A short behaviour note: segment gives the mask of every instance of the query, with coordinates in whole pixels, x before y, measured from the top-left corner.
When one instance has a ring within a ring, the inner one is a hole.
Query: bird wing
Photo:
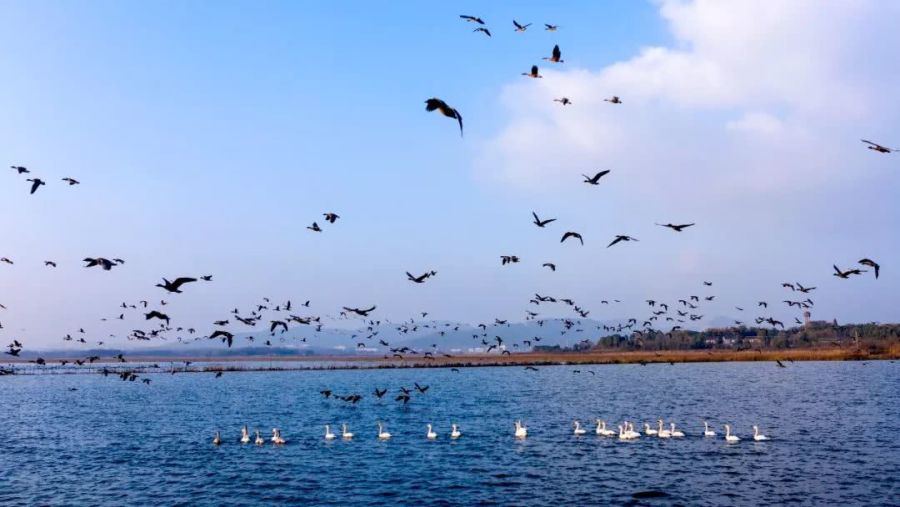
[[[195,282],[198,280],[196,278],[188,277],[180,277],[176,279],[171,283],[171,284],[177,288],[178,287],[186,283]]]
[[[624,239],[623,237],[618,237],[618,236],[606,247],[608,248],[616,244]]]
[[[463,135],[463,120],[461,114],[455,109],[451,109],[459,123],[461,138]]]

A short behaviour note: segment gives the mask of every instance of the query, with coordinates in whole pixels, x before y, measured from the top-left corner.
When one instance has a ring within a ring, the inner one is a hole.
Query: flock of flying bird
[[[298,326],[319,333],[326,322],[359,318],[363,327],[345,334],[362,350],[372,350],[375,341],[393,355],[384,354],[386,359],[402,359],[411,354],[434,360],[436,355],[453,356],[439,350],[438,344],[432,344],[432,350],[420,350],[406,346],[392,346],[380,332],[390,330],[397,336],[425,332],[442,336],[449,332],[467,328],[466,324],[434,321],[418,321],[414,318],[399,323],[369,318],[377,306],[344,306],[338,315],[299,315],[300,308],[310,309],[310,300],[296,307],[291,301],[275,305],[268,297],[248,311],[232,310],[228,317],[215,321],[213,331],[200,336],[194,327],[172,326],[172,317],[162,310],[167,302],[162,300],[151,309],[149,300],[121,304],[119,315],[113,319],[124,320],[130,310],[140,311],[146,324],[156,320],[156,328],[131,330],[126,339],[144,341],[166,338],[174,332],[179,342],[219,340],[230,348],[239,334],[232,326],[239,325],[251,329],[262,323],[267,336],[264,344],[271,347],[274,336],[284,341],[286,333]],[[702,320],[700,295],[691,295],[677,301],[680,307],[653,300],[646,300],[652,312],[639,327],[637,317],[616,325],[596,325],[596,329],[611,333],[627,333],[637,341],[647,334],[662,333],[654,323],[663,319],[673,325],[667,335],[682,329],[681,323]],[[497,319],[492,323],[471,327],[478,349],[488,353],[511,354],[510,348],[527,350],[543,338],[538,336],[510,344],[503,341],[502,330],[510,325],[506,320]],[[590,336],[582,319],[587,319],[591,311],[569,299],[536,294],[528,303],[538,306],[559,302],[571,307],[577,317],[561,319],[563,325],[562,334],[570,332]],[[181,294],[188,284],[213,281],[212,275],[165,278],[154,286],[170,295]],[[432,97],[425,101],[427,112],[436,111],[457,122],[461,137],[463,133],[463,114],[442,99]],[[123,258],[84,257],[85,268],[98,267],[105,271],[125,265]],[[606,168],[591,175],[583,174],[583,184],[597,186],[612,172]],[[415,284],[424,284],[436,276],[438,271],[428,270],[421,274],[405,273],[408,281]],[[492,37],[484,20],[476,16],[460,15],[461,20],[478,25],[474,31]],[[581,232],[567,230],[562,232],[559,243],[586,243]],[[868,272],[860,268],[842,269],[835,265],[833,276],[845,279]],[[549,56],[541,57],[544,61],[554,64],[564,64],[560,45],[554,45]],[[678,234],[696,225],[696,223],[655,223]],[[550,228],[557,218],[542,218],[532,210],[533,224],[540,229]],[[628,234],[617,234],[607,243],[607,248],[623,243],[640,241]],[[806,310],[815,304],[810,297],[800,300],[784,300],[788,306]],[[870,150],[883,154],[899,151],[867,140],[862,140]],[[757,325],[764,323],[783,328],[785,324],[773,317],[764,315],[754,318]],[[15,338],[7,347],[6,355],[18,356],[23,348],[22,342]],[[857,264],[873,269],[875,278],[880,274],[880,265],[872,259],[862,258]],[[806,295],[816,288],[785,282],[783,287]],[[499,257],[503,266],[520,263],[522,259],[516,254],[504,254]],[[25,179],[30,185],[30,194],[34,194],[47,182],[37,177]],[[76,340],[69,332],[63,340],[88,344],[84,327],[73,333],[81,336]],[[525,319],[544,327],[544,320],[538,320],[539,312],[528,309]],[[409,402],[412,390],[402,387],[396,401]],[[359,402],[363,395],[352,394],[333,398],[353,403]],[[122,380],[135,381],[138,374],[125,370],[117,373]],[[340,216],[333,212],[324,212],[324,222],[334,225]],[[535,79],[543,78],[536,64],[524,76]],[[532,23],[522,24],[513,20],[514,32],[526,32]],[[76,365],[95,363],[100,357],[90,356],[74,361]],[[26,166],[12,165],[16,175],[32,174]],[[307,229],[318,234],[324,231],[315,220]],[[60,180],[73,187],[81,183],[69,176]],[[603,100],[612,104],[624,104],[618,95]],[[574,104],[567,96],[554,100],[565,106]],[[555,32],[561,27],[545,23],[545,32]],[[542,262],[542,266],[556,272],[557,263]],[[44,265],[51,268],[59,266],[55,260],[44,260]],[[2,256],[0,263],[14,265],[14,260]],[[704,295],[703,302],[712,302],[716,295]],[[416,391],[423,395],[428,388],[415,385]],[[767,301],[758,301],[757,308],[768,308]],[[374,394],[379,398],[387,392],[376,389]],[[46,360],[37,358],[34,363],[45,366]],[[243,338],[252,343],[255,336],[249,335]],[[120,362],[127,362],[121,354],[116,358]],[[710,287],[713,283],[706,281],[703,286]],[[323,395],[331,397],[332,393],[323,391]],[[421,312],[422,319],[427,317],[427,312]],[[743,307],[736,306],[737,311],[744,311]],[[7,308],[0,303],[0,311]],[[607,299],[600,304],[610,304]],[[299,340],[306,342],[306,335]]]

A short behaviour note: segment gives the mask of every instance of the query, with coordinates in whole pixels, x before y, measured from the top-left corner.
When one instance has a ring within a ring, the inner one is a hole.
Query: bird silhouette
[[[485,34],[486,36],[491,37],[491,33],[490,33],[489,29],[482,27],[478,27],[473,30],[473,32],[481,32]]]
[[[609,170],[604,170],[597,173],[592,177],[588,177],[587,175],[581,174],[585,178],[584,183],[594,185],[598,185],[601,178],[611,172]]]
[[[872,260],[867,258],[864,258],[858,261],[859,264],[871,267],[874,269],[874,273],[876,280],[879,276],[880,268],[879,264]]]
[[[665,224],[661,224],[657,223],[656,225],[664,227],[669,228],[677,232],[682,232],[683,230],[684,229],[696,225],[693,223],[688,224],[676,225],[671,223]]]
[[[637,239],[626,235],[617,235],[615,238],[607,247],[608,248],[620,242],[625,241],[638,241]]]
[[[561,59],[561,52],[559,46],[555,45],[553,49],[550,57],[544,57],[541,59],[554,63],[564,63],[564,60]]]
[[[47,184],[39,178],[35,178],[33,179],[27,179],[26,181],[32,182],[31,191],[30,189],[30,194],[34,194],[40,186]]]
[[[519,32],[525,32],[529,26],[533,23],[530,23],[523,25],[519,23],[515,20],[513,20],[514,28],[515,26],[514,31]]]
[[[179,277],[172,281],[171,282],[165,278],[163,278],[163,284],[156,284],[156,287],[160,287],[164,289],[170,293],[182,293],[180,287],[186,283],[196,282],[198,280],[196,278],[188,277]]]
[[[484,24],[484,21],[480,18],[475,16],[465,15],[458,16],[468,22],[474,22],[478,24]]]
[[[557,220],[558,219],[553,218],[551,219],[541,220],[535,212],[533,210],[532,214],[534,218],[533,223],[537,226],[541,228],[543,228],[548,224],[553,222]]]
[[[426,105],[426,111],[431,112],[437,110],[446,117],[458,120],[461,138],[463,134],[463,120],[461,114],[455,109],[449,106],[447,103],[440,99],[436,98],[430,98],[425,101]]]
[[[522,75],[527,77],[534,78],[542,78],[541,74],[540,76],[538,67],[534,64],[531,68],[530,72],[524,73],[522,73]]]
[[[581,243],[583,246],[584,242],[582,237],[580,233],[569,231],[564,233],[560,241],[561,244],[563,242],[570,237],[578,239]]]

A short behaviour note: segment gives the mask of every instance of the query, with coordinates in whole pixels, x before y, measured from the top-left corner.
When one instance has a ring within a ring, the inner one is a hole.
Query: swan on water
[[[240,443],[245,444],[249,443],[250,441],[250,435],[247,426],[245,425],[241,430],[241,434]]]
[[[585,429],[581,427],[579,420],[575,420],[574,423],[574,435],[578,436],[583,435],[586,433]]]
[[[726,430],[726,434],[725,438],[726,442],[735,443],[740,441],[740,438],[735,435],[732,435],[730,426],[726,423],[724,426]]]
[[[326,424],[325,427],[325,433],[324,438],[327,440],[332,440],[336,438],[336,435],[331,431],[330,426],[331,425]]]
[[[427,431],[426,435],[427,439],[432,440],[436,439],[438,435],[437,434],[437,433],[433,431],[432,426],[431,424],[427,424]]]
[[[601,420],[602,419],[597,419],[596,434],[602,436],[615,436],[616,432],[607,428],[605,421]]]
[[[650,436],[655,436],[658,434],[658,430],[654,429],[652,429],[648,423],[644,423],[644,431],[645,435]]]
[[[670,423],[670,433],[672,437],[684,437],[685,435],[684,433],[675,429],[675,423]]]
[[[770,440],[768,439],[770,438],[763,434],[759,434],[759,430],[757,425],[753,425],[754,435],[753,437],[755,441],[761,441]]]
[[[384,429],[382,423],[378,423],[378,438],[382,440],[386,440],[391,438],[391,434],[388,432],[384,431]]]
[[[451,439],[456,439],[460,437],[461,433],[458,428],[457,424],[452,424],[452,430],[450,434]]]
[[[659,418],[658,423],[658,429],[657,436],[660,438],[670,438],[673,436],[672,435],[670,431],[663,428],[663,420]]]
[[[273,435],[271,438],[272,443],[275,444],[283,444],[285,443],[285,439],[281,436],[280,432],[277,428],[273,428]]]
[[[518,419],[515,423],[515,437],[518,438],[523,439],[527,437],[527,429]]]
[[[261,437],[260,432],[259,430],[256,430],[256,434],[255,443],[257,445],[264,445],[264,439]]]
[[[704,421],[704,428],[705,426],[704,435],[706,437],[714,437],[716,436],[716,432],[710,429],[710,428],[707,421]]]
[[[216,430],[212,443],[217,446],[221,444],[221,440],[220,433],[217,431]]]
[[[346,440],[352,439],[353,437],[353,433],[349,432],[347,426],[347,424],[342,424],[342,438]]]
[[[626,429],[626,435],[630,436],[629,437],[629,438],[634,439],[640,438],[640,433],[639,433],[634,430],[634,424],[627,421],[625,421]]]

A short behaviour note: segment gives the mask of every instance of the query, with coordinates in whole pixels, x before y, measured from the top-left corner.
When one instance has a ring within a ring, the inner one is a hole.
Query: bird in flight
[[[625,241],[640,241],[635,238],[625,235],[617,235],[615,238],[607,247],[608,248],[620,242]]]
[[[520,260],[518,256],[512,255],[502,255],[501,258],[501,265],[505,265],[511,263],[518,263]]]
[[[62,178],[62,180],[68,183],[71,186],[80,184],[80,182],[74,179],[69,177]]]
[[[836,265],[832,265],[835,271],[836,272],[832,275],[844,279],[848,279],[850,275],[860,275],[867,271],[858,269],[852,269],[845,271],[841,271]]]
[[[546,24],[545,22],[544,27],[545,25],[545,30],[548,31],[554,32],[558,30],[559,26],[558,25]]]
[[[554,102],[558,102],[565,106],[566,105],[570,105],[572,104],[571,100],[566,97],[564,97],[557,99],[553,99]]]
[[[536,65],[532,65],[530,73],[522,73],[523,76],[525,76],[533,78],[540,78],[544,77],[540,75],[538,67]]]
[[[375,310],[377,306],[373,305],[371,308],[365,309],[343,307],[344,311],[351,312],[363,317],[367,317],[369,313]]]
[[[553,49],[550,57],[544,57],[541,59],[554,63],[564,63],[564,60],[561,59],[561,51],[558,45],[555,45]]]
[[[592,177],[588,177],[587,175],[581,174],[585,178],[584,183],[594,185],[598,185],[600,178],[611,172],[609,170],[604,170],[597,173]]]
[[[867,148],[874,151],[881,153],[890,153],[900,151],[900,150],[886,147],[882,145],[863,139],[862,138],[861,142],[868,144]]]
[[[57,267],[57,263],[53,261],[44,261],[45,266],[50,267]]]
[[[26,181],[32,182],[31,191],[30,189],[30,194],[34,194],[40,186],[47,184],[39,178],[35,178],[33,179],[27,179]]]
[[[224,344],[227,342],[228,347],[230,348],[233,342],[234,336],[233,334],[227,331],[221,330],[217,330],[208,337],[211,339],[221,338]]]
[[[180,289],[181,286],[186,283],[196,282],[198,280],[196,278],[186,277],[179,277],[171,282],[163,277],[163,284],[156,284],[156,287],[160,287],[166,290],[170,293],[183,293]]]
[[[88,268],[96,266],[100,266],[104,270],[109,271],[114,266],[122,263],[111,261],[105,258],[84,258],[83,261],[87,263],[85,267]]]
[[[9,166],[14,170],[16,170],[18,174],[30,173],[30,172],[26,167],[20,166]]]
[[[859,264],[871,267],[874,269],[875,278],[877,279],[879,277],[880,265],[873,260],[866,258],[864,258],[858,261]]]
[[[684,229],[695,225],[694,223],[677,225],[675,224],[670,223],[666,224],[662,224],[656,223],[656,225],[664,227],[669,228],[677,232],[682,232],[683,230]]]
[[[534,219],[533,223],[537,226],[541,228],[543,228],[548,224],[552,222],[558,220],[554,218],[550,219],[542,220],[537,216],[535,212],[532,212]]]
[[[515,20],[513,20],[514,27],[515,27],[514,31],[519,32],[525,32],[529,26],[533,23],[529,23],[524,25],[520,24]]]
[[[437,110],[446,117],[452,118],[457,120],[459,125],[461,136],[463,135],[463,120],[461,114],[442,100],[437,98],[430,98],[425,101],[426,105],[426,111],[431,112]]]
[[[208,282],[213,280],[213,275],[205,275],[200,277],[201,280],[206,281]]]
[[[411,273],[407,272],[406,273],[408,280],[418,284],[424,283],[425,280],[430,277],[436,275],[436,271],[429,271],[417,277],[412,275]]]
[[[475,16],[465,15],[460,15],[460,19],[461,18],[468,22],[474,22],[478,24],[484,24],[484,21],[480,18]]]
[[[486,36],[491,37],[491,35],[490,31],[486,28],[482,27],[479,27],[475,29],[474,28],[473,32],[481,32],[485,34]]]
[[[573,237],[577,239],[581,242],[582,245],[584,245],[583,239],[581,235],[580,234],[576,232],[569,231],[564,233],[560,241],[560,243],[564,242],[567,238]]]
[[[326,213],[322,215],[324,216],[326,221],[333,224],[336,220],[340,218],[340,216],[334,213],[330,212]]]
[[[166,321],[167,324],[170,320],[169,316],[160,312],[156,310],[152,310],[151,312],[145,314],[145,320],[150,320],[154,318]]]
[[[551,271],[556,271],[556,265],[548,262],[549,263],[546,263],[542,264],[542,267],[547,267],[551,269]]]
[[[621,99],[617,96],[612,96],[611,98],[605,99],[603,100],[614,104],[620,104],[622,103]]]
[[[307,229],[311,230],[315,232],[322,232],[322,230],[317,223],[318,222],[313,222],[313,224],[311,226],[307,226]]]

